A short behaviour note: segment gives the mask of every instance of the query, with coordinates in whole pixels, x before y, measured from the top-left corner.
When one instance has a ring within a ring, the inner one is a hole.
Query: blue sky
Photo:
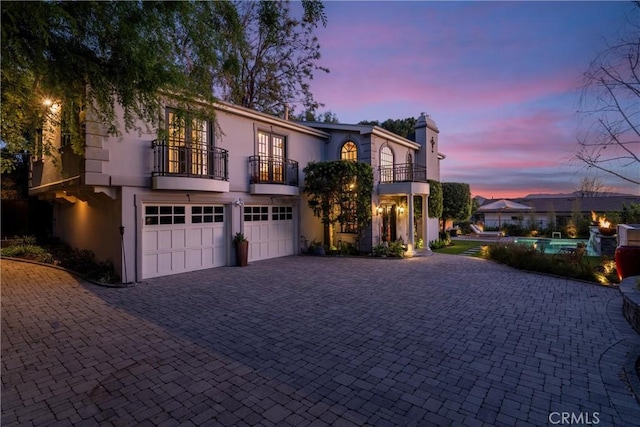
[[[415,1],[393,2],[329,1],[325,3],[328,26],[317,31],[322,53],[320,64],[331,69],[330,74],[317,74],[311,85],[315,97],[343,123],[416,117],[422,112],[430,114],[440,129],[440,151],[447,156],[442,165],[442,182],[469,182],[473,194],[488,197],[517,197],[532,193],[570,192],[579,189],[582,178],[596,174],[572,159],[583,124],[577,114],[582,74],[596,54],[625,29],[626,18],[634,6],[629,2],[436,2]],[[600,174],[600,180],[608,189],[640,194],[638,187]]]

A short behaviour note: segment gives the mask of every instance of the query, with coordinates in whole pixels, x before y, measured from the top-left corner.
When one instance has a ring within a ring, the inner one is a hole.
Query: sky
[[[584,119],[578,113],[582,75],[596,55],[625,28],[626,18],[633,6],[630,2],[534,2],[324,1],[328,25],[317,30],[322,56],[318,64],[330,68],[330,73],[317,73],[311,83],[312,94],[325,106],[320,111],[332,111],[341,123],[418,117],[423,111],[434,119],[439,129],[439,149],[446,157],[441,164],[441,182],[468,182],[473,196],[492,198],[520,197],[534,193],[565,193],[578,190],[584,177],[597,178],[605,189],[640,195],[640,188],[602,173],[598,174],[574,159],[578,137],[584,130]]]

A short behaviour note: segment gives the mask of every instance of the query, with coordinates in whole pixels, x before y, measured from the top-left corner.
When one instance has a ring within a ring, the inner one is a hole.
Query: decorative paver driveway
[[[61,270],[2,260],[2,425],[239,425],[453,425],[460,426],[567,425],[571,421],[608,426],[638,425],[640,407],[627,387],[623,367],[640,346],[640,339],[622,318],[619,291],[564,279],[525,273],[482,260],[458,256],[434,255],[404,260],[292,257],[253,263],[248,268],[227,267],[155,279],[124,289],[111,289],[83,283]]]

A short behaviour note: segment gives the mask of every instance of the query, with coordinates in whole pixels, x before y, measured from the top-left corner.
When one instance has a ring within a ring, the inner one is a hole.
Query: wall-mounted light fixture
[[[236,206],[244,206],[244,203],[241,198],[238,198],[237,200],[232,203]]]
[[[378,216],[382,214],[383,210],[383,209],[379,204],[376,209],[376,213]]]
[[[399,206],[398,211],[400,215],[404,214],[404,208],[403,206]]]
[[[431,150],[433,154],[434,151],[435,141],[433,137],[432,136],[430,142],[431,146],[432,150]]]

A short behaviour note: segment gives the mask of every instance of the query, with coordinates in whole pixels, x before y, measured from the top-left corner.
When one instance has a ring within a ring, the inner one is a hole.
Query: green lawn
[[[439,253],[457,255],[461,254],[468,249],[480,246],[485,242],[480,241],[466,240],[452,240],[451,245],[447,247],[440,249],[435,250],[432,252]],[[477,256],[478,254],[474,255]]]

